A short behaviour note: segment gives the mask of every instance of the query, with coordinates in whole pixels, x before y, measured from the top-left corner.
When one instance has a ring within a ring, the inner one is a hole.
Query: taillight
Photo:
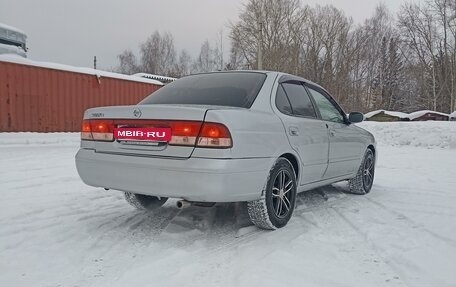
[[[112,141],[115,139],[113,138],[114,122],[111,120],[84,120],[82,126],[81,139],[85,140],[106,141]]]
[[[196,140],[200,131],[202,122],[192,121],[169,121],[167,125],[171,128],[172,134],[171,140],[169,143],[170,145],[191,146],[195,146]]]
[[[84,140],[93,140],[93,137],[91,131],[91,125],[89,120],[84,120],[82,124],[81,131],[81,139]]]
[[[172,131],[172,138],[169,145],[190,146],[220,148],[230,148],[232,145],[231,134],[225,125],[217,123],[188,121],[169,121],[168,124]]]
[[[157,120],[84,120],[82,124],[81,135],[81,140],[102,141],[114,141],[114,128],[119,127],[125,127],[148,128],[153,127],[160,128],[167,127],[171,128],[171,141],[167,144],[179,146],[193,146],[208,148],[228,148],[232,147],[232,140],[231,135],[228,129],[225,125],[218,123],[194,121]]]
[[[215,123],[205,122],[203,125],[199,134],[197,145],[199,147],[223,148],[228,148],[232,147],[232,141],[230,133],[228,129],[225,125],[219,123]]]

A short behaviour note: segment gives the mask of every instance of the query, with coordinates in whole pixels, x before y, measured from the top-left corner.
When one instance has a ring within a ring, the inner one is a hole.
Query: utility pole
[[[261,22],[259,22],[259,40],[257,56],[257,68],[258,70],[262,70],[263,68],[263,31],[263,23]]]
[[[94,56],[94,60],[93,61],[94,65],[94,69],[97,69],[97,61],[96,56]]]
[[[220,51],[221,55],[220,60],[220,71],[223,71],[224,69],[223,64],[224,66],[223,51],[223,29],[221,29],[220,32]]]
[[[300,46],[298,42],[296,49],[296,56],[295,71],[295,75],[298,75],[299,67],[299,62],[300,50]]]

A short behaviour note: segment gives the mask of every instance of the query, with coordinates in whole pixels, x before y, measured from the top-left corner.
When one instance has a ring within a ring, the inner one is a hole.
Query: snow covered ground
[[[373,190],[368,196],[357,196],[344,193],[346,186],[341,184],[318,189],[300,195],[294,216],[287,227],[273,232],[261,231],[250,225],[242,204],[223,204],[208,208],[191,207],[182,211],[175,209],[173,200],[154,213],[137,211],[125,203],[120,193],[85,186],[79,179],[74,166],[74,155],[78,147],[78,134],[0,134],[0,286],[253,286],[456,286],[456,123],[361,123],[377,136],[379,156]]]

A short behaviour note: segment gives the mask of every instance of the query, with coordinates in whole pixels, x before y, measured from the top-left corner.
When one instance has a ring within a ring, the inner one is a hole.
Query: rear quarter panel
[[[209,110],[206,115],[205,121],[210,122],[219,122],[225,124],[231,133],[233,144],[233,148],[222,150],[218,149],[196,148],[192,156],[193,157],[235,158],[276,158],[284,153],[292,152],[291,148],[285,134],[283,125],[278,117],[272,112],[255,111],[247,109],[241,109],[237,110]]]

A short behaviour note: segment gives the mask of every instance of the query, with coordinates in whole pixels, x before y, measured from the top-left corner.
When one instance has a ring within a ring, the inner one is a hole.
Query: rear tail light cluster
[[[232,141],[230,133],[226,126],[218,123],[212,123],[208,122],[204,123],[199,134],[197,145],[199,147],[232,147]]]
[[[82,126],[81,139],[85,140],[106,141],[114,141],[113,133],[114,127],[114,122],[109,120],[84,120]]]
[[[215,148],[228,148],[232,147],[232,140],[231,135],[228,129],[225,125],[218,123],[195,121],[156,120],[100,120],[84,120],[82,124],[81,135],[81,140],[100,141],[114,141],[114,128],[130,127],[143,128],[148,128],[152,127],[159,128],[171,128],[172,137],[168,145],[185,146],[191,146]]]

